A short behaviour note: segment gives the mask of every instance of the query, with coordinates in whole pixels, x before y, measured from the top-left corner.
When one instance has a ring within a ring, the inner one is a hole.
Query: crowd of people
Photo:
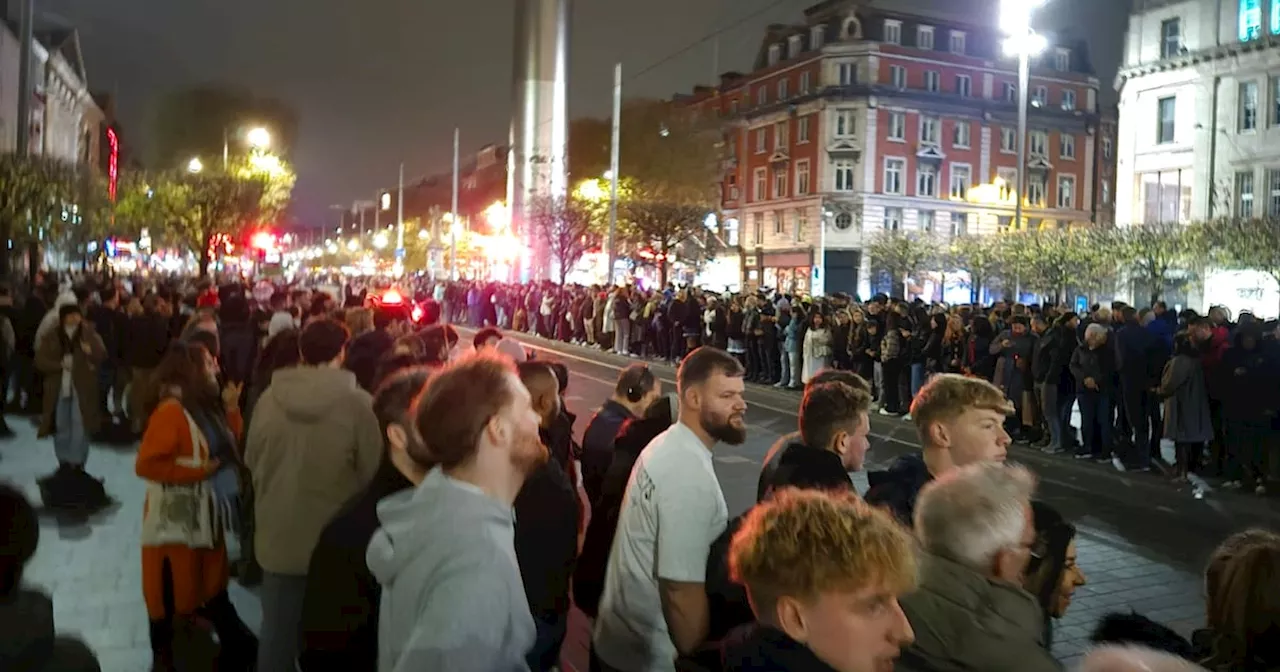
[[[143,590],[156,672],[202,668],[271,672],[349,670],[547,671],[557,669],[573,606],[592,618],[591,669],[606,672],[1055,670],[1053,624],[1088,577],[1076,554],[1075,528],[1036,494],[1036,476],[1005,459],[1014,438],[1139,470],[1153,464],[1162,440],[1175,442],[1181,474],[1220,467],[1226,480],[1263,487],[1275,419],[1275,325],[1212,311],[1207,318],[1113,305],[1085,315],[1024,305],[946,307],[896,301],[751,295],[720,298],[694,290],[597,289],[443,283],[432,289],[447,319],[479,328],[469,341],[451,326],[365,305],[361,298],[226,282],[216,286],[87,276],[40,286],[2,318],[14,321],[18,408],[41,409],[41,433],[52,437],[59,468],[41,483],[46,505],[78,511],[100,508],[110,495],[86,467],[90,441],[140,438],[135,471],[147,488],[141,528]],[[1206,627],[1189,640],[1137,614],[1102,617],[1085,670],[1280,670],[1280,535],[1253,529],[1227,538],[1205,568]],[[0,517],[11,533],[0,556],[0,623],[28,623],[22,637],[0,634],[0,669],[97,669],[83,644],[55,636],[48,598],[20,584],[38,541],[34,512],[19,491],[0,488]],[[763,460],[755,507],[731,518],[713,468],[714,449],[746,440],[746,381],[799,388],[797,432],[782,437]],[[561,363],[529,358],[506,328],[678,362],[675,391],[666,391],[647,363],[631,363],[579,438],[565,400],[571,377]],[[848,474],[864,469],[871,412],[901,416],[916,427],[922,449],[869,476],[870,490],[857,494]],[[259,588],[264,621],[255,635],[227,596],[231,577]],[[1068,412],[1077,401],[1084,421],[1078,448]],[[1236,407],[1243,393],[1254,416]]]
[[[877,295],[864,303],[846,295],[810,298],[763,291],[722,295],[693,288],[575,287],[460,283],[436,289],[452,319],[475,326],[490,325],[599,348],[618,354],[673,363],[699,345],[711,345],[734,354],[744,367],[746,381],[798,390],[826,367],[855,372],[870,382],[878,413],[910,420],[909,407],[927,379],[942,372],[983,378],[999,387],[1016,406],[1005,425],[1015,440],[1050,452],[1106,462],[1121,470],[1159,470],[1184,483],[1190,474],[1218,478],[1224,487],[1264,493],[1280,462],[1271,458],[1280,447],[1280,387],[1273,382],[1280,373],[1280,323],[1243,313],[1231,321],[1225,308],[1215,307],[1202,316],[1190,308],[1175,314],[1162,301],[1141,310],[1117,301],[1080,315],[1065,306],[1041,306],[998,301],[989,306],[929,304]],[[1071,421],[1078,406],[1079,428]]]

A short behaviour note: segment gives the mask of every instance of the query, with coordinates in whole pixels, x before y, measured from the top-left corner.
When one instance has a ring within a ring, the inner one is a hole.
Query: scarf
[[[237,461],[235,439],[225,420],[220,404],[205,404],[184,402],[184,407],[190,415],[208,443],[209,458],[218,460],[221,466],[210,478],[210,485],[214,496],[216,512],[224,527],[235,533],[239,533],[240,509],[240,483],[236,467]]]
[[[68,333],[60,323],[56,327],[61,347],[63,368],[60,374],[60,398],[66,398],[71,397],[74,391],[74,384],[72,372],[76,350],[80,347],[81,337],[81,328],[77,327],[72,333]],[[73,366],[67,366],[69,362]]]

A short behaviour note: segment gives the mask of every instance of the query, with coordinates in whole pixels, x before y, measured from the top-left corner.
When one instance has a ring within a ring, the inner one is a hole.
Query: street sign
[[[1086,314],[1088,310],[1088,300],[1086,296],[1081,295],[1077,295],[1075,299],[1075,311],[1077,314],[1082,316]]]
[[[402,260],[405,256],[405,248],[397,248],[395,252],[395,256],[397,260]]]

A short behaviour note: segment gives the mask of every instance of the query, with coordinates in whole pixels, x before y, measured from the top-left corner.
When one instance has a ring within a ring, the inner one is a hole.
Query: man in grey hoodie
[[[421,460],[438,463],[417,488],[388,497],[378,505],[379,528],[370,543],[366,558],[369,569],[382,586],[378,641],[378,672],[415,672],[421,670],[448,670],[452,672],[527,672],[525,657],[535,641],[535,629],[515,556],[513,503],[527,477],[547,461],[549,454],[538,438],[539,418],[511,360],[493,353],[469,353],[432,377],[417,404],[416,424],[430,455]]]

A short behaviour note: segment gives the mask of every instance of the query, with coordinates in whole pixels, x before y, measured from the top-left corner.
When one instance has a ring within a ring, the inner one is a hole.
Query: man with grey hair
[[[1077,459],[1094,459],[1106,462],[1111,462],[1113,407],[1115,394],[1114,381],[1117,365],[1115,348],[1109,341],[1110,329],[1095,322],[1086,328],[1083,342],[1077,348],[1071,357],[1069,369],[1076,382],[1077,397],[1080,408],[1083,446],[1076,454]]]
[[[915,644],[904,650],[896,668],[900,672],[946,669],[968,669],[989,672],[1055,672],[1062,669],[1043,645],[1043,615],[1036,599],[1021,587],[1035,537],[1030,501],[1035,491],[1035,477],[1024,467],[994,463],[976,463],[944,473],[923,489],[916,504],[913,527],[922,547],[919,590],[900,601],[916,636]]]

